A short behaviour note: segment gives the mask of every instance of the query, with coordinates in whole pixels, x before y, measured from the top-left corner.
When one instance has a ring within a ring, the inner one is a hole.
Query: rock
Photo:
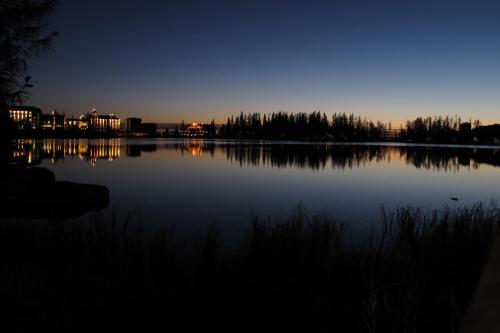
[[[26,169],[28,174],[32,177],[33,180],[44,182],[55,182],[55,174],[51,171],[45,168],[37,167],[31,167],[33,168]]]
[[[0,210],[0,217],[5,216],[20,218],[39,218],[60,219],[77,217],[89,212],[104,209],[109,204],[109,191],[106,187],[92,184],[82,184],[60,181],[55,181],[55,175],[49,170],[42,168],[32,168],[28,169],[16,168],[12,168],[0,178],[0,185],[4,190],[2,196],[2,200],[5,204],[5,209]]]

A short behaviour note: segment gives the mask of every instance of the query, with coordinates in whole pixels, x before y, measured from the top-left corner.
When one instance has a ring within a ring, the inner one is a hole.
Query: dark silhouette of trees
[[[216,130],[215,119],[212,119],[211,123],[207,125],[204,125],[204,127],[207,132],[207,137],[212,138],[214,138],[216,135]]]
[[[378,141],[387,136],[391,126],[380,121],[374,122],[365,118],[363,119],[359,116],[351,114],[348,116],[344,113],[341,114],[334,114],[332,118],[332,124],[331,128],[332,138],[338,141],[352,140],[355,141]]]
[[[261,117],[260,113],[244,114],[242,111],[239,116],[228,118],[226,123],[221,128],[221,136],[225,138],[260,139],[299,139],[349,141],[380,141],[387,135],[389,128],[387,124],[380,122],[375,123],[370,120],[343,113],[333,115],[330,121],[325,113],[317,111],[310,113],[288,113],[280,111],[279,112],[265,115]]]
[[[30,76],[21,77],[26,73],[28,65],[28,61],[34,57],[38,56],[49,49],[53,38],[58,32],[53,32],[45,33],[47,26],[47,17],[52,13],[55,8],[56,0],[4,0],[0,5],[0,101],[4,108],[9,104],[13,104],[22,101],[27,92],[26,89],[33,87]]]
[[[500,144],[500,124],[495,124],[493,125],[483,126],[479,126],[475,127],[472,131],[472,135],[475,141],[476,142],[484,144]]]
[[[2,144],[1,150],[12,135],[14,129],[8,115],[8,106],[13,104],[22,102],[26,96],[28,89],[34,87],[30,76],[26,74],[29,60],[40,55],[45,51],[49,49],[53,38],[58,33],[54,32],[46,33],[48,15],[55,10],[56,0],[3,0],[0,4],[0,133]]]
[[[444,117],[440,116],[435,118],[429,117],[424,118],[419,117],[412,121],[407,121],[406,127],[401,130],[399,137],[405,141],[420,142],[459,142],[460,138],[460,127],[465,131],[468,125],[462,125],[461,119],[457,117],[453,118],[448,116]]]
[[[461,143],[500,144],[500,125],[482,126],[479,120],[463,122],[460,117],[441,116],[433,117],[419,117],[414,120],[410,120],[400,129],[399,134],[393,132],[391,124],[379,121],[375,122],[354,114],[334,113],[329,120],[326,114],[316,111],[309,113],[287,113],[281,111],[269,114],[251,113],[246,114],[242,112],[237,116],[228,117],[227,122],[220,128],[220,137],[225,138],[245,139],[310,140],[367,142],[365,141],[393,141],[427,143]]]
[[[500,141],[500,125],[481,126],[481,122],[479,120],[463,122],[460,117],[438,116],[440,117],[428,117],[424,118],[420,117],[412,121],[407,121],[405,127],[401,129],[399,136],[400,141],[418,142],[421,143],[429,142],[440,143],[469,143],[498,144]]]

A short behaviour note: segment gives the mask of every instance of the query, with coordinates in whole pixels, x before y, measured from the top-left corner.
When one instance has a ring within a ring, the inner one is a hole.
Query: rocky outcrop
[[[2,188],[2,208],[0,211],[0,217],[41,218],[57,219],[72,218],[80,216],[91,211],[96,211],[107,207],[109,200],[109,191],[106,187],[92,184],[83,184],[61,181],[55,181],[55,175],[50,170],[43,168],[12,168],[7,169],[0,177],[0,188]]]

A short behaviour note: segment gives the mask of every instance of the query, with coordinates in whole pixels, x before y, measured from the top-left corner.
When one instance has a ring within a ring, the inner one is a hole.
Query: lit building
[[[116,117],[114,114],[102,115],[97,114],[95,107],[89,115],[88,120],[88,127],[93,130],[102,132],[107,131],[120,131],[120,118]]]
[[[65,121],[65,116],[60,114],[54,110],[51,114],[41,114],[40,119],[40,124],[42,129],[47,130],[62,130],[64,129]]]
[[[204,127],[203,124],[196,123],[192,123],[191,125],[183,129],[181,129],[180,134],[183,137],[202,137],[206,136],[208,132],[207,131]]]
[[[84,130],[88,129],[88,121],[84,118],[83,114],[80,118],[66,118],[65,123],[65,128],[69,130]]]
[[[9,116],[16,124],[19,130],[37,130],[40,125],[41,109],[31,106],[14,106],[9,109]]]

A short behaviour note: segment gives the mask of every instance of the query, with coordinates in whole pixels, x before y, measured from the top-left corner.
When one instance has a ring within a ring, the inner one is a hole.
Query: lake
[[[116,209],[119,214],[136,213],[145,224],[171,226],[181,230],[190,230],[214,221],[227,230],[237,230],[250,221],[252,214],[263,216],[285,216],[300,202],[310,213],[325,213],[355,225],[367,226],[377,220],[381,205],[390,210],[396,207],[410,205],[426,209],[462,206],[498,198],[500,187],[500,147],[435,145],[431,146],[404,144],[341,144],[337,143],[257,142],[158,139],[74,139],[70,140],[18,140],[11,161],[17,164],[38,165],[53,170],[58,180],[104,185],[110,189],[110,209]]]

